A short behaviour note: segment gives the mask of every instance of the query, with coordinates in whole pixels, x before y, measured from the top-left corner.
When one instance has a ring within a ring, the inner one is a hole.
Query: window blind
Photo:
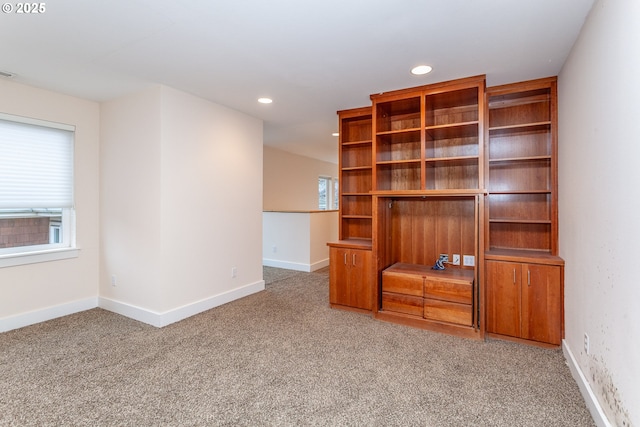
[[[7,115],[2,114],[0,118],[0,209],[49,208],[73,208],[73,155],[74,133],[72,127],[64,125],[44,126],[35,120],[20,118],[16,121],[6,119]]]

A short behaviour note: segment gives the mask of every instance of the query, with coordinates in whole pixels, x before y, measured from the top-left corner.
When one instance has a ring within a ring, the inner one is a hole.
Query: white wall
[[[167,309],[254,284],[262,283],[262,208],[263,122],[233,110],[163,86],[162,97],[162,222],[163,261],[168,290],[163,309]],[[235,266],[238,277],[232,278],[231,272]]]
[[[338,240],[338,211],[317,211],[315,212],[263,212],[263,265],[268,266],[308,272],[315,271],[329,265],[329,250],[326,242]]]
[[[263,264],[267,266],[303,271],[309,271],[310,247],[310,213],[286,212],[263,212]]]
[[[27,86],[0,79],[0,112],[67,124],[76,126],[74,160],[74,190],[75,194],[77,245],[81,249],[77,258],[4,268],[0,268],[0,331],[33,323],[95,306],[97,299],[98,258],[99,254],[98,228],[99,214],[99,105],[96,103]]]
[[[640,109],[637,104],[640,97],[640,56],[637,51],[640,44],[640,2],[621,0],[601,0],[596,3],[559,77],[559,172],[560,252],[566,262],[565,293],[566,352],[571,353],[608,419],[615,425],[640,425],[640,286],[635,268],[640,257]],[[590,336],[590,353],[585,354],[583,342],[585,332]]]
[[[161,326],[264,288],[261,265],[262,163],[262,122],[238,112],[164,86],[158,86],[144,92],[103,104],[102,112],[102,225],[101,306],[155,325]],[[111,286],[111,276],[116,274],[117,286]],[[236,268],[237,276],[232,278],[232,268]]]
[[[263,209],[287,211],[298,210],[306,211],[318,209],[318,176],[338,177],[337,164],[325,162],[264,146],[264,169],[263,180],[264,194]]]
[[[310,252],[310,257],[311,263],[319,268],[329,265],[329,249],[326,242],[338,241],[338,221],[339,216],[337,211],[330,212],[317,213],[311,214],[310,241],[311,239]],[[316,268],[311,271],[315,271]]]
[[[100,296],[149,310],[158,311],[162,309],[161,277],[160,273],[161,259],[161,115],[161,87],[157,86],[146,91],[101,104],[101,146],[100,155],[101,177],[101,259]],[[111,286],[111,278],[116,275],[116,286]]]

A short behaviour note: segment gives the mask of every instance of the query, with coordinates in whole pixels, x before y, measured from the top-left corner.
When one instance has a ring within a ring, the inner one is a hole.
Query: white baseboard
[[[565,358],[570,369],[571,373],[579,388],[588,409],[597,426],[602,427],[610,427],[612,426],[604,412],[579,365],[565,339],[563,341],[562,347]]]
[[[216,307],[261,291],[265,289],[265,282],[263,280],[198,301],[161,313],[119,301],[102,297],[99,298],[99,307],[113,312],[156,327],[163,327]]]
[[[308,272],[312,272],[325,267],[329,265],[329,259],[322,260],[311,264],[303,263],[299,263],[287,261],[268,259],[263,258],[263,264],[264,266],[280,268],[298,271]]]
[[[25,313],[0,319],[0,333],[24,327],[87,310],[98,307],[98,296],[71,302]]]
[[[329,258],[327,258],[325,259],[311,264],[311,272],[318,270],[325,267],[329,266]]]

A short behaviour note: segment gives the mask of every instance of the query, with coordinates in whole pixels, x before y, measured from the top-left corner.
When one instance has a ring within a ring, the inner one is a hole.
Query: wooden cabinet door
[[[364,309],[371,310],[372,306],[372,281],[371,266],[372,255],[371,251],[365,250],[359,250],[353,249],[348,253],[349,273],[349,292],[348,305],[354,307]]]
[[[349,254],[349,250],[347,249],[336,247],[330,247],[330,304],[349,305],[349,278],[350,270],[347,261]]]
[[[556,266],[529,264],[524,264],[522,271],[522,295],[521,299],[522,309],[522,338],[559,345],[562,338],[562,332],[561,328],[562,320],[561,268]]]
[[[486,293],[487,302],[486,306],[487,332],[517,337],[521,336],[521,310],[520,295],[521,273],[522,269],[521,264],[517,263],[496,261],[486,261],[486,278],[487,282]]]
[[[372,254],[370,250],[347,249],[338,247],[330,247],[330,303],[340,305],[368,310],[372,310],[372,275],[371,266]]]

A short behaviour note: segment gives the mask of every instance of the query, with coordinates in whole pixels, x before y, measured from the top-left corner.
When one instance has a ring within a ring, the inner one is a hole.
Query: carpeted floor
[[[203,426],[207,425],[250,426],[278,425],[441,426],[594,426],[560,350],[550,350],[494,340],[479,342],[372,320],[369,316],[329,309],[327,269],[310,274],[264,267],[267,290],[160,329],[99,309],[94,309],[0,335],[0,426]]]

